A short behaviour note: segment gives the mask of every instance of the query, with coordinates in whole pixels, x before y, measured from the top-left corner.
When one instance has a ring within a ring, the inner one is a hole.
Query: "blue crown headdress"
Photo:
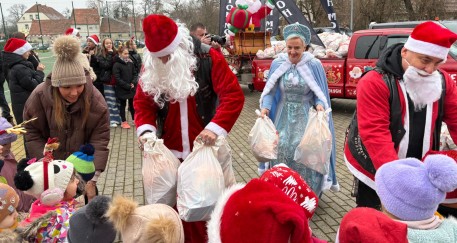
[[[284,36],[285,40],[287,40],[294,37],[298,37],[302,39],[304,41],[305,45],[309,45],[309,44],[311,40],[311,33],[308,27],[298,23],[293,23],[295,24],[291,24],[284,27]]]

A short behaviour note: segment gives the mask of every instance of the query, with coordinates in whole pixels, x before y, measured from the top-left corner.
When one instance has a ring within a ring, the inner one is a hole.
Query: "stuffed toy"
[[[247,28],[260,28],[261,20],[267,16],[275,6],[272,0],[267,0],[266,4],[263,7],[260,0],[237,0],[235,3],[235,7],[233,7],[225,19],[228,24],[229,35],[234,36],[239,30],[243,30]]]

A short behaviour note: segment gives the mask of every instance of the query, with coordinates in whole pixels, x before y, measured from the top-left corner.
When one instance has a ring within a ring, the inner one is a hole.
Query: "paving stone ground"
[[[333,242],[340,222],[347,211],[356,206],[351,194],[353,176],[348,172],[343,159],[343,147],[345,132],[355,108],[355,100],[332,99],[332,105],[336,136],[337,160],[337,175],[341,189],[338,193],[328,191],[323,194],[319,202],[319,206],[310,224],[314,234],[321,239]],[[134,198],[140,205],[145,203],[143,190],[141,166],[142,156],[138,146],[134,128],[128,130],[119,128],[111,128],[111,139],[109,144],[110,152],[109,162],[105,171],[100,178],[98,184],[99,189],[102,194],[112,196],[116,194],[121,194]],[[246,182],[253,178],[257,177],[257,163],[250,151],[247,141],[248,134],[256,119],[255,111],[258,107],[258,103],[260,96],[260,92],[250,92],[246,86],[242,86],[246,99],[242,113],[229,135],[228,140],[232,149],[233,165],[238,182]],[[18,160],[24,157],[23,141],[21,137],[13,145],[13,151]]]

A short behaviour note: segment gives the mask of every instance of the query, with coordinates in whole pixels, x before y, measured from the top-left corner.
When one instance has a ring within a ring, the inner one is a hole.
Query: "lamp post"
[[[351,2],[350,15],[350,29],[353,30],[353,0],[349,1]]]

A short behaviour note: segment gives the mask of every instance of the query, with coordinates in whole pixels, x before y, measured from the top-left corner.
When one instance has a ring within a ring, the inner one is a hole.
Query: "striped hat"
[[[95,166],[93,162],[94,156],[93,157],[94,151],[94,147],[90,144],[86,144],[82,146],[81,146],[79,151],[76,152],[69,156],[66,160],[66,161],[71,162],[74,166],[75,170],[80,174],[84,181],[88,181],[92,179],[95,173]]]

